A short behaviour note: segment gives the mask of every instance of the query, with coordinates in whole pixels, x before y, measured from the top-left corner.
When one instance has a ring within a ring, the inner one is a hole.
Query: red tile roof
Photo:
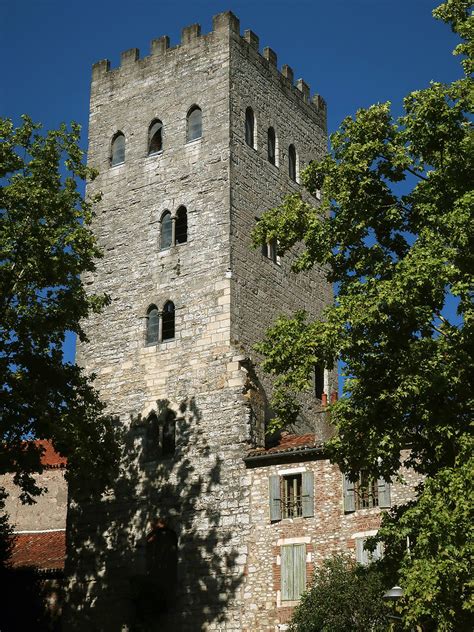
[[[64,530],[62,531],[38,532],[15,534],[11,558],[11,563],[13,567],[33,567],[39,570],[55,570],[64,568],[65,552],[65,538],[66,534]]]
[[[50,440],[35,440],[34,443],[35,445],[43,448],[41,460],[43,467],[48,468],[62,468],[66,467],[67,463],[67,458],[62,456],[56,452]]]
[[[307,450],[322,449],[323,443],[315,440],[315,435],[313,434],[295,435],[283,433],[276,445],[271,446],[264,448],[257,448],[252,450],[248,453],[248,457],[254,457],[266,455],[285,453],[290,453],[303,450]]]

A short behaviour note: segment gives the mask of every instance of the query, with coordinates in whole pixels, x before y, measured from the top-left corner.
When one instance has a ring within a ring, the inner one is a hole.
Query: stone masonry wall
[[[37,497],[34,505],[24,505],[19,498],[19,487],[13,483],[13,474],[6,474],[1,477],[1,485],[9,495],[6,500],[5,511],[10,517],[10,523],[16,531],[32,531],[65,529],[66,521],[67,497],[67,486],[64,469],[45,469],[42,474],[35,476],[38,485],[47,488],[47,492]]]
[[[231,59],[231,164],[231,263],[233,275],[231,337],[255,363],[259,363],[253,345],[264,337],[265,331],[280,314],[289,315],[300,308],[306,310],[311,318],[318,317],[323,309],[332,300],[332,289],[325,279],[324,270],[318,267],[306,274],[296,274],[291,271],[292,254],[283,256],[279,265],[263,255],[260,248],[254,248],[251,242],[251,235],[258,217],[265,211],[280,204],[287,195],[300,192],[310,204],[317,205],[318,201],[307,194],[301,185],[290,179],[288,165],[288,146],[293,143],[297,152],[297,181],[301,170],[312,160],[321,158],[326,153],[326,113],[324,101],[318,96],[309,101],[309,87],[301,80],[296,88],[293,82],[293,71],[285,65],[278,71],[276,53],[265,47],[263,56],[259,52],[259,39],[253,32],[247,30],[243,38],[234,33],[232,38]],[[304,430],[317,433],[320,439],[326,439],[329,432],[317,401],[311,394],[304,398]],[[245,141],[245,115],[247,107],[253,108],[256,125],[256,148],[249,147]],[[267,133],[270,126],[275,129],[277,141],[277,154],[276,165],[269,163],[267,149]],[[271,381],[257,368],[257,377],[268,400],[271,396]],[[334,371],[329,376],[328,391],[337,390],[337,377]]]
[[[212,33],[201,36],[198,24],[184,29],[181,45],[170,49],[167,37],[153,41],[151,55],[140,60],[137,49],[123,52],[121,66],[113,71],[106,60],[93,68],[88,163],[99,170],[99,177],[88,186],[88,196],[101,192],[93,227],[105,256],[85,281],[92,292],[107,292],[112,302],[100,315],[94,315],[84,324],[91,342],[78,348],[78,361],[97,376],[96,383],[111,413],[116,415],[125,431],[122,470],[114,488],[96,504],[72,489],[68,520],[68,596],[63,623],[64,630],[132,630],[159,591],[144,604],[141,583],[146,569],[146,537],[157,519],[176,534],[178,545],[178,586],[174,609],[146,629],[192,631],[203,630],[242,631],[247,624],[245,571],[252,537],[250,504],[251,480],[242,460],[249,448],[264,440],[257,418],[265,410],[271,382],[254,372],[252,348],[276,314],[303,307],[316,316],[332,295],[321,269],[306,277],[292,275],[286,257],[278,268],[250,247],[250,234],[257,214],[277,203],[289,192],[300,189],[287,178],[287,144],[295,142],[301,166],[325,150],[324,107],[320,98],[311,106],[304,82],[297,89],[251,46],[240,35],[238,19],[230,13],[215,16]],[[160,416],[171,410],[177,417],[175,456],[144,462],[148,416],[152,410]],[[170,299],[176,306],[175,340],[147,346],[145,341],[146,313],[152,303],[160,309]],[[160,252],[160,220],[165,209],[174,214],[182,204],[188,211],[188,242]],[[194,103],[202,109],[203,138],[186,144],[186,113]],[[264,160],[266,126],[274,124],[279,140],[280,169],[270,165]],[[243,144],[244,111],[251,104],[257,116],[258,146],[256,151]],[[155,117],[163,122],[163,152],[147,157],[147,129]],[[110,167],[111,138],[120,130],[125,136],[125,164]]]
[[[132,628],[137,615],[135,580],[143,572],[145,539],[151,524],[159,518],[178,535],[178,592],[175,610],[166,620],[156,621],[156,630],[241,630],[238,593],[244,566],[248,533],[248,486],[242,484],[242,457],[250,444],[249,421],[242,394],[243,374],[230,342],[229,155],[229,27],[232,15],[216,16],[212,33],[200,37],[198,25],[183,30],[182,45],[169,49],[166,37],[154,42],[151,55],[141,60],[134,49],[123,54],[121,67],[110,71],[107,61],[95,65],[92,85],[89,146],[89,164],[99,169],[100,175],[88,188],[88,194],[102,192],[94,227],[105,256],[98,264],[97,272],[86,279],[92,292],[108,292],[112,304],[85,324],[91,341],[78,349],[78,360],[91,372],[97,373],[97,384],[112,413],[118,415],[127,433],[122,475],[106,499],[96,506],[79,497],[71,501],[69,520],[69,602],[65,618],[65,630],[123,630]],[[166,407],[177,414],[177,446],[174,458],[144,465],[142,456],[146,417],[153,410],[159,413]],[[145,314],[152,302],[161,308],[167,299],[176,305],[176,333],[174,341],[145,346]],[[188,243],[159,252],[160,219],[165,208],[174,213],[181,204],[188,209]],[[203,138],[185,143],[186,112],[196,102],[203,113]],[[156,117],[164,123],[163,153],[146,157],[148,124]],[[119,129],[126,137],[126,163],[110,168],[110,142]]]
[[[325,459],[305,460],[303,456],[299,462],[285,460],[271,465],[254,465],[249,471],[251,487],[251,523],[252,535],[249,544],[249,551],[244,598],[246,617],[242,632],[278,632],[290,619],[296,603],[281,601],[280,548],[283,544],[302,543],[306,544],[306,577],[309,584],[316,566],[324,559],[338,552],[348,552],[355,556],[355,538],[374,535],[379,526],[382,509],[377,508],[360,510],[350,513],[344,513],[343,492],[343,476],[337,467]],[[280,475],[304,472],[314,472],[314,517],[286,519],[272,523],[270,519],[269,496],[269,476],[276,474]],[[413,495],[413,489],[420,479],[415,473],[402,467],[400,473],[407,484],[394,483],[391,487],[391,506],[406,503]]]

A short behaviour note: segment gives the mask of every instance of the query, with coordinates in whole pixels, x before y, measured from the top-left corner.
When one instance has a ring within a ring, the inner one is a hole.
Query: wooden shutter
[[[298,600],[306,588],[306,545],[304,544],[293,545],[293,554],[294,558],[293,569],[293,600]]]
[[[378,490],[378,503],[379,507],[384,508],[391,508],[390,488],[390,484],[382,478],[377,480]]]
[[[282,601],[288,601],[293,599],[293,549],[293,545],[281,546],[281,597]]]
[[[281,503],[280,480],[280,476],[276,475],[269,476],[269,491],[270,513],[270,521],[276,521],[281,520]]]
[[[298,544],[296,545],[287,545],[281,547],[281,597],[282,601],[293,601],[298,600],[306,588],[306,544]]]
[[[302,472],[302,513],[303,517],[310,517],[314,516],[314,476],[313,472]]]
[[[351,512],[355,511],[355,496],[354,483],[349,480],[347,476],[344,476],[344,481],[343,485],[344,493],[344,512]]]
[[[356,548],[356,561],[360,564],[364,565],[368,565],[369,561],[369,552],[364,549],[365,538],[355,538]]]

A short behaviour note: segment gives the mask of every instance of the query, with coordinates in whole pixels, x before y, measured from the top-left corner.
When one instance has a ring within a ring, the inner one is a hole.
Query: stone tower
[[[250,630],[243,602],[252,525],[249,501],[249,478],[242,458],[263,441],[271,384],[259,371],[253,346],[278,314],[301,308],[316,316],[332,297],[321,269],[298,277],[290,271],[291,257],[278,257],[273,243],[262,250],[251,248],[251,232],[260,213],[280,203],[286,194],[300,191],[299,171],[326,148],[326,110],[321,96],[310,98],[309,86],[301,80],[294,85],[291,67],[278,70],[276,53],[268,47],[260,55],[258,38],[251,30],[240,36],[239,20],[230,12],[214,16],[212,33],[201,35],[199,24],[183,29],[181,45],[170,48],[167,36],[153,41],[150,55],[140,59],[137,48],[123,52],[120,67],[112,70],[107,60],[93,67],[88,163],[99,170],[99,177],[88,186],[88,194],[103,193],[97,207],[94,228],[104,254],[95,274],[86,280],[94,292],[106,292],[112,299],[108,307],[85,324],[91,342],[78,348],[78,362],[98,376],[96,383],[111,412],[118,416],[125,431],[124,467],[115,488],[97,504],[72,500],[69,512],[69,595],[64,624],[66,630]],[[308,396],[305,422],[321,439],[325,438],[318,398]],[[333,375],[326,376],[324,390],[328,392]]]

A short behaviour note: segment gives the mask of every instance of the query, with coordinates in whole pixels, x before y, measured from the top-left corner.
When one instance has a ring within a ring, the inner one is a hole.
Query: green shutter
[[[294,573],[293,578],[293,600],[298,600],[306,588],[306,544],[297,544],[299,545],[294,545],[293,550],[294,561],[293,568]]]
[[[363,538],[355,538],[356,548],[356,560],[359,564],[366,565],[369,563],[369,555],[368,551],[364,549],[365,539]]]
[[[355,511],[355,498],[354,483],[349,480],[347,476],[343,477],[344,501],[344,512],[351,512]]]
[[[277,521],[281,520],[281,513],[280,480],[280,476],[276,475],[269,476],[269,491],[270,513],[270,521]]]
[[[380,478],[377,483],[378,487],[378,503],[379,507],[384,508],[391,508],[390,487],[390,483],[386,481],[382,478]]]
[[[314,516],[314,476],[313,472],[302,472],[302,513],[303,517],[310,517]]]
[[[281,546],[281,597],[282,601],[286,601],[293,600],[294,589],[293,574],[294,559],[293,552],[293,545]]]
[[[296,545],[286,545],[281,547],[281,597],[282,601],[296,601],[306,589],[306,544],[298,544]]]

